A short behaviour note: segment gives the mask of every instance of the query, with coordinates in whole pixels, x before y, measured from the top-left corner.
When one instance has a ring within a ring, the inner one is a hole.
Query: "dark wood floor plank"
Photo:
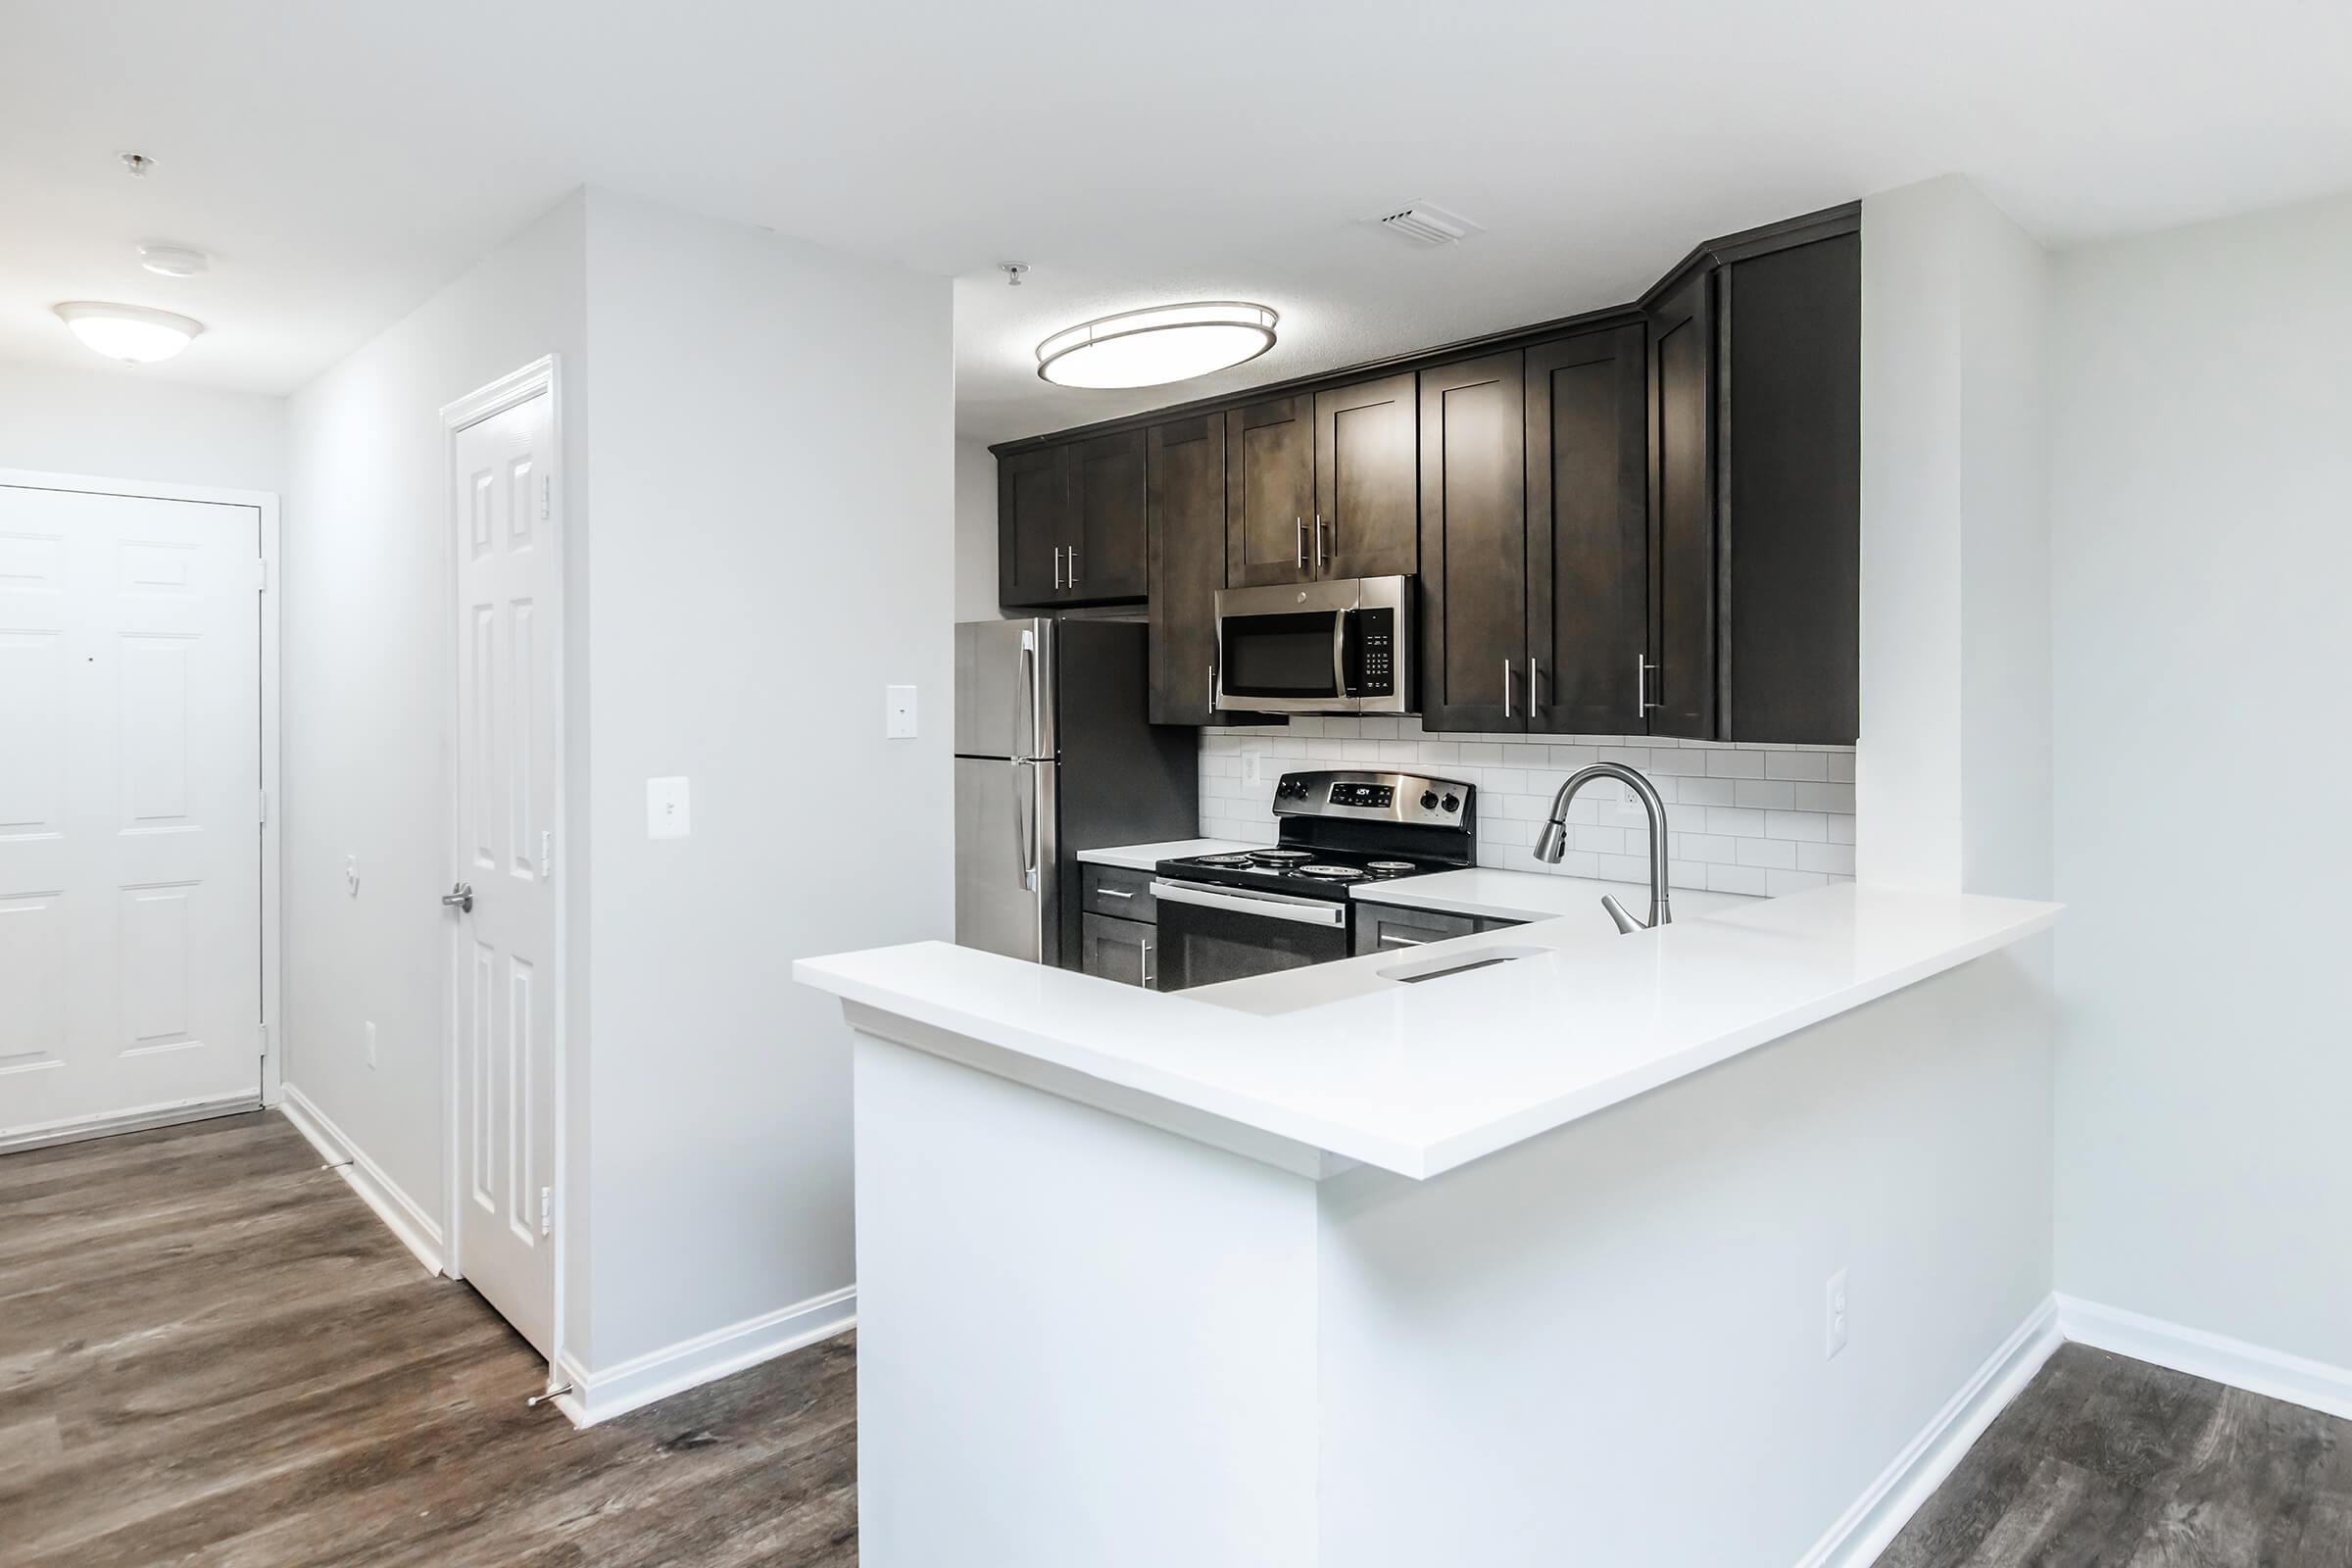
[[[294,1131],[274,1115],[248,1115],[0,1157],[0,1568],[128,1568],[166,1562],[238,1567],[610,1568],[774,1564],[841,1568],[856,1563],[855,1339],[848,1335],[585,1432],[521,1400],[544,1382],[545,1364],[466,1287],[429,1277]]]
[[[1997,1419],[1878,1561],[1881,1568],[2352,1568],[2352,1423],[2084,1347],[2066,1346]]]

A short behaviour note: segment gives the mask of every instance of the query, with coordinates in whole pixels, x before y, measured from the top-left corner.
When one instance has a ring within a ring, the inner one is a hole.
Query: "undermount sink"
[[[1413,984],[1530,957],[1544,956],[1555,950],[1530,946],[1482,947],[1464,954],[1394,965],[1376,971],[1380,978],[1403,984]]]

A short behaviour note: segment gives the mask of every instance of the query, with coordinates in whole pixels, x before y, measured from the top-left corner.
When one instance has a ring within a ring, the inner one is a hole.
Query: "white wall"
[[[2050,258],[1962,176],[1947,176],[1867,199],[1863,215],[1863,464],[1861,740],[1857,754],[1860,874],[1870,882],[2038,897],[2049,889],[2051,769],[2046,458],[2043,408]]]
[[[2352,768],[2343,673],[2352,666],[2352,197],[2069,254],[2060,268],[2053,486],[2057,696],[2057,895],[2071,906],[2058,935],[2060,998],[2068,1023],[2059,1068],[2058,1281],[2069,1294],[2352,1368],[2352,1162],[2344,1154],[2352,1046],[2343,990],[2352,835],[2343,790]]]
[[[594,847],[589,1289],[570,1294],[594,1313],[566,1342],[593,1371],[835,1291],[854,1282],[848,1032],[832,1000],[789,980],[795,956],[951,935],[951,685],[955,587],[952,329],[949,283],[595,191],[588,204],[588,321],[595,381],[596,669],[590,715]],[[644,832],[644,781],[674,773],[692,780],[693,837],[651,843]],[[921,738],[883,739],[884,685],[918,686]]]
[[[443,1060],[449,928],[437,902],[451,881],[447,804],[453,752],[452,571],[444,405],[552,351],[566,356],[566,416],[585,412],[579,373],[583,339],[582,201],[576,195],[289,400],[283,619],[284,676],[286,1082],[320,1108],[426,1215],[439,1219],[444,1193]],[[585,545],[584,419],[566,419],[566,547]],[[375,1065],[367,1063],[362,1031],[368,1020],[379,1030]],[[346,893],[345,857],[358,856],[359,895]],[[569,639],[576,649],[586,630],[575,593]],[[573,845],[572,895],[585,887]],[[573,550],[569,575],[576,581],[585,550]],[[576,658],[566,673],[575,683],[586,672]]]
[[[999,618],[999,586],[998,485],[996,459],[982,442],[958,439],[955,447],[955,617],[959,621]]]
[[[130,368],[99,368],[93,356],[93,369],[82,371],[0,364],[0,467],[283,493],[286,473],[286,400],[151,378]]]

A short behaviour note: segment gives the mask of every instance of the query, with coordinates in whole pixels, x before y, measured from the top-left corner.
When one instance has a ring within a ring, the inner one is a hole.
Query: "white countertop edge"
[[[2057,905],[2014,902],[2017,913],[1978,934],[1879,973],[1555,1096],[1497,1114],[1466,1130],[1425,1142],[1391,1137],[1130,1055],[1049,1033],[1003,1016],[977,1017],[968,1007],[916,995],[848,968],[860,959],[908,956],[928,951],[961,953],[947,943],[926,943],[795,962],[794,979],[851,1002],[961,1037],[978,1048],[962,1059],[1016,1081],[1034,1081],[1033,1063],[1043,1062],[1316,1151],[1368,1164],[1414,1179],[1427,1179],[1650,1091],[2051,928],[2062,911]],[[1061,971],[1040,971],[1040,982],[1061,991],[1063,983],[1103,990],[1073,993],[1119,1014],[1136,1007],[1200,1009],[1202,1032],[1230,1034],[1237,1029],[1280,1030],[1282,1019],[1249,1019],[1176,994],[1144,993]],[[1731,924],[1841,890],[1835,887],[1729,914]],[[1597,936],[1592,941],[1652,941],[1657,936],[1639,932],[1631,937]]]
[[[1078,861],[1151,872],[1159,860],[1266,848],[1271,841],[1242,841],[1207,838],[1197,838],[1082,850],[1077,853]]]
[[[1357,885],[1348,890],[1354,901],[1487,919],[1531,922],[1590,913],[1599,918],[1601,895],[1613,894],[1639,918],[1647,908],[1648,884],[1487,866],[1478,866]],[[1761,903],[1765,896],[1674,887],[1670,892],[1679,919],[1697,918]]]

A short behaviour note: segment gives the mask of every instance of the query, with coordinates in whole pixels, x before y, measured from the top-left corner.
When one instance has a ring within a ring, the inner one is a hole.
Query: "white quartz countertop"
[[[1251,842],[1204,838],[1092,849],[1078,852],[1079,861],[1151,872],[1160,859],[1227,853],[1266,847],[1267,841]]]
[[[1409,973],[1483,956],[1524,956],[1411,985],[1377,976],[1373,987],[1267,1016],[935,942],[800,960],[794,977],[867,1011],[858,1026],[1008,1077],[1133,1114],[1139,1100],[1407,1176],[1426,1179],[1605,1108],[2050,927],[2058,905],[1974,896],[1892,891],[1839,884],[1627,936],[1594,933],[1587,919],[1550,920],[1422,947],[1385,966]],[[1381,965],[1373,956],[1324,968]]]
[[[1350,889],[1354,900],[1487,918],[1525,921],[1591,914],[1606,921],[1598,900],[1612,894],[1638,919],[1647,915],[1648,885],[1552,874],[1480,867],[1362,884]],[[1755,896],[1674,889],[1670,903],[1677,920],[1692,919],[1763,902]]]

